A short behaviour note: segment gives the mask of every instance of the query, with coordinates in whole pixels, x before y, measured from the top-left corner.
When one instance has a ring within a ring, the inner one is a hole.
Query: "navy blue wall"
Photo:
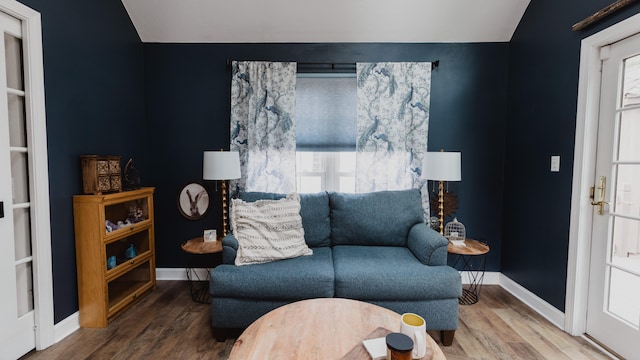
[[[143,49],[142,44],[121,2],[109,0],[92,1],[76,0],[20,0],[26,5],[40,12],[42,17],[50,192],[55,322],[59,322],[78,310],[72,202],[72,196],[82,192],[79,156],[83,154],[119,155],[125,158],[132,157],[143,160],[145,153],[144,93]]]
[[[501,269],[503,273],[557,308],[564,311],[565,301],[570,208],[574,149],[580,45],[582,39],[640,11],[640,4],[634,5],[581,32],[572,31],[571,26],[611,3],[611,0],[532,0],[511,41],[509,59],[509,101],[506,144],[503,234]],[[549,172],[551,155],[561,155],[561,172],[553,173]]]
[[[179,243],[202,232],[206,228],[220,228],[219,200],[213,197],[212,209],[202,221],[188,221],[177,212],[176,197],[180,186],[189,181],[201,181],[202,150],[228,148],[229,72],[225,66],[225,59],[318,62],[397,61],[442,61],[433,74],[429,150],[457,150],[463,153],[463,182],[449,184],[459,198],[458,218],[466,224],[469,236],[488,241],[492,248],[488,258],[488,270],[501,271],[562,311],[564,304],[580,39],[640,11],[640,5],[635,5],[585,31],[572,33],[570,26],[611,2],[611,0],[532,0],[511,44],[211,44],[205,45],[141,44],[120,1],[44,0],[20,0],[42,13],[49,158],[55,309],[56,323],[78,310],[71,196],[81,192],[78,155],[98,152],[136,158],[143,184],[157,186],[156,200],[158,267],[184,267]],[[561,173],[549,173],[549,155],[562,155]]]
[[[212,209],[202,220],[188,221],[180,215],[176,206],[176,197],[181,186],[190,181],[202,181],[202,150],[229,149],[230,72],[225,65],[226,60],[258,60],[316,62],[416,61],[440,60],[440,65],[432,74],[431,110],[429,132],[429,150],[462,151],[462,182],[450,184],[450,189],[459,196],[458,218],[465,224],[469,235],[489,242],[492,249],[488,257],[488,270],[498,271],[500,267],[502,170],[503,166],[507,99],[508,43],[488,43],[482,44],[144,44],[146,106],[149,153],[146,175],[157,188],[155,200],[157,267],[184,267],[180,246],[182,241],[202,234],[204,228],[220,228],[220,201],[212,183],[205,183],[212,194]]]

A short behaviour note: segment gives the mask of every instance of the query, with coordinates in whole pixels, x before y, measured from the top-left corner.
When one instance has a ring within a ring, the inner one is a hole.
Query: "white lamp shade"
[[[237,179],[241,177],[239,154],[237,151],[205,151],[203,159],[203,180],[226,180]]]
[[[423,172],[427,180],[448,181],[461,181],[461,152],[427,152],[423,164]]]

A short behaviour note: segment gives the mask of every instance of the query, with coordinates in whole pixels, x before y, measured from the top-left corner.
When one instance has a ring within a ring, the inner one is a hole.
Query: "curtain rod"
[[[331,69],[342,68],[355,67],[357,63],[334,63],[312,62],[297,62],[298,65],[307,66],[331,66]],[[440,62],[439,60],[431,61],[432,70],[438,67]],[[232,64],[232,60],[228,59],[226,61],[226,68],[230,68]]]
[[[572,26],[572,31],[577,31],[582,30],[610,15],[637,1],[638,0],[619,0],[601,9],[592,15],[580,21]]]

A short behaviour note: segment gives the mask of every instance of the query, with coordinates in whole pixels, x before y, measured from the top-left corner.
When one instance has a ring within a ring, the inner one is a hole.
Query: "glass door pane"
[[[27,131],[25,111],[25,98],[23,72],[22,45],[22,40],[5,32],[4,39],[7,89],[7,108],[9,128],[9,147],[11,167],[11,179],[13,204],[14,228],[14,240],[18,315],[22,316],[34,309],[31,247],[31,227],[30,200],[28,150],[26,138]]]
[[[21,263],[16,266],[16,278],[18,303],[18,317],[22,316],[31,311],[34,310],[32,272],[32,261]]]
[[[613,173],[615,179],[612,203],[608,273],[609,275],[606,302],[608,312],[636,328],[640,328],[640,143],[638,139],[640,135],[640,54],[624,60],[622,79],[623,91],[619,104],[614,149]]]
[[[24,90],[22,55],[22,40],[7,33],[4,34],[6,67],[7,73],[7,87],[13,89]]]

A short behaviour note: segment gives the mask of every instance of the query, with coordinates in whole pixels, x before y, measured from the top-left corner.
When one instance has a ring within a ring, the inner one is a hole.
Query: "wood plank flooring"
[[[233,338],[220,344],[212,338],[210,330],[210,306],[196,303],[191,300],[186,282],[176,281],[158,281],[157,290],[150,294],[103,329],[80,329],[60,342],[43,351],[30,353],[21,358],[26,360],[55,359],[66,360],[83,359],[226,359],[233,345]],[[481,291],[480,300],[477,304],[460,306],[460,319],[453,346],[441,347],[448,360],[467,359],[606,359],[609,358],[580,337],[573,337],[557,328],[507,292],[498,286],[484,286]],[[436,333],[430,332],[431,336],[439,342],[439,338]]]

